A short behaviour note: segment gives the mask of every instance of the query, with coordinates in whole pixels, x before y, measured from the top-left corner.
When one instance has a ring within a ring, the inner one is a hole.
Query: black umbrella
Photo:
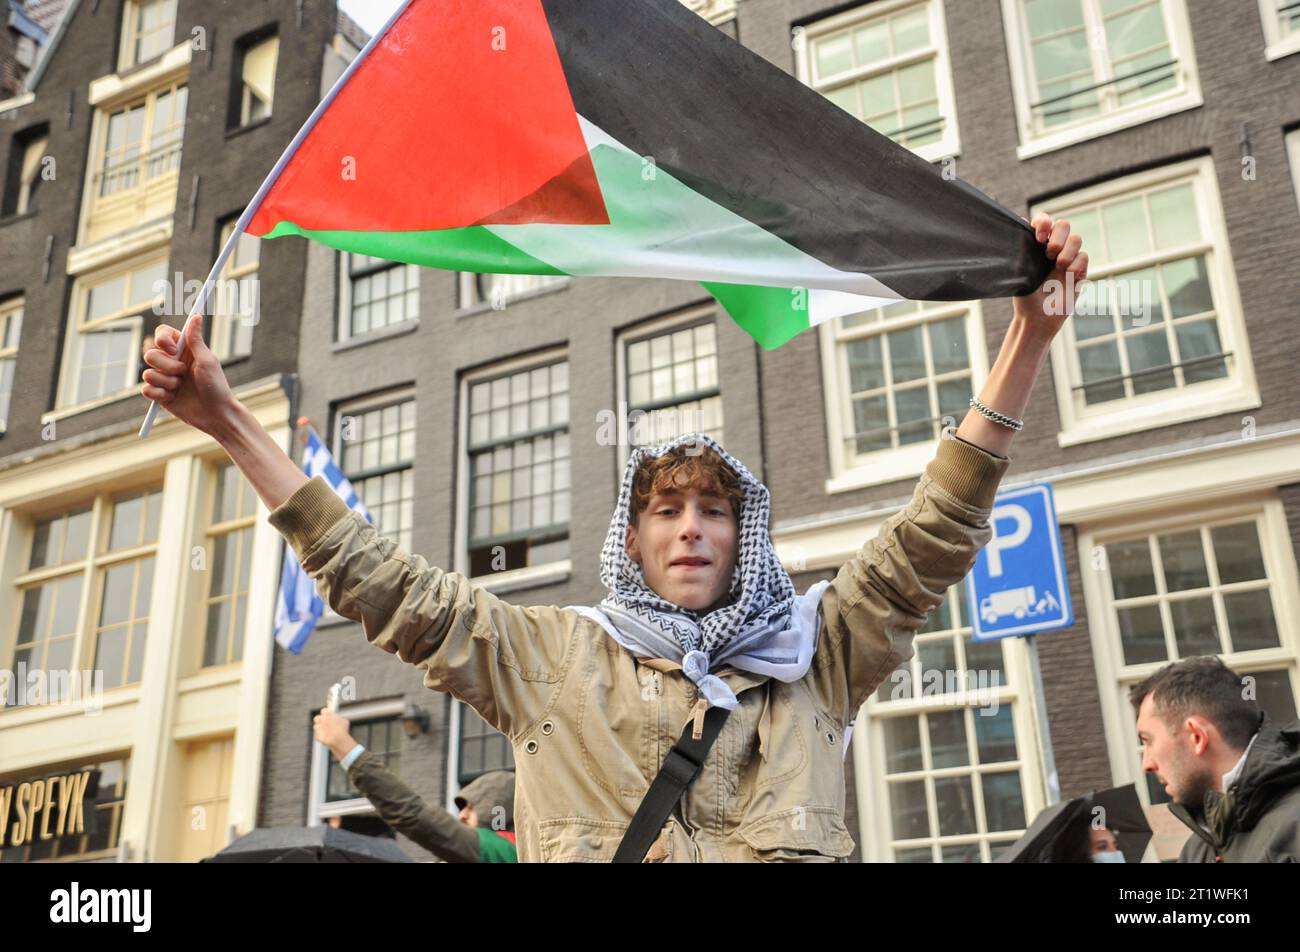
[[[1049,862],[1055,842],[1074,824],[1086,816],[1090,820],[1092,809],[1102,807],[1101,818],[1106,826],[1116,832],[1118,843],[1127,863],[1139,863],[1153,834],[1138,797],[1135,785],[1131,783],[1054,804],[1041,811],[1023,836],[994,861],[1002,863],[1020,863]]]
[[[201,862],[242,863],[409,863],[414,861],[400,850],[392,840],[363,835],[325,825],[311,827],[284,827],[258,828],[235,840],[220,851]]]

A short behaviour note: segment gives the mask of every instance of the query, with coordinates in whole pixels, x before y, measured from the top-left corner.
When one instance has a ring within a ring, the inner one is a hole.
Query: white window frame
[[[1048,806],[1047,778],[1043,762],[1043,751],[1035,705],[1044,704],[1044,699],[1034,697],[1035,678],[1025,637],[1010,637],[1002,639],[1004,683],[987,689],[886,702],[903,716],[973,707],[975,714],[994,697],[999,705],[1012,704],[1025,823],[1030,825],[1039,812]],[[860,708],[855,721],[853,750],[862,857],[864,862],[895,862],[887,777],[886,746],[883,722],[889,718],[871,713],[876,703],[874,694]],[[961,638],[969,638],[969,618],[955,630]],[[989,834],[968,834],[965,838],[976,841]],[[940,838],[937,830],[931,838]]]
[[[7,361],[13,361],[15,377],[25,305],[25,299],[21,296],[0,302],[0,365]],[[12,381],[4,412],[0,412],[0,434],[6,432],[9,413],[12,408],[12,398],[13,390]],[[12,328],[13,344],[5,347],[5,340]]]
[[[1261,553],[1275,598],[1274,604],[1280,647],[1220,656],[1230,668],[1244,667],[1252,671],[1290,669],[1292,694],[1300,705],[1300,584],[1285,509],[1273,490],[1265,496],[1254,494],[1223,500],[1190,513],[1185,508],[1173,515],[1144,516],[1148,511],[1144,506],[1086,526],[1078,525],[1078,552],[1091,554],[1107,542],[1195,527],[1222,520],[1258,517]],[[1128,687],[1167,665],[1168,660],[1126,666],[1111,603],[1111,580],[1104,560],[1099,570],[1089,570],[1090,558],[1082,557],[1081,581],[1089,620],[1088,626],[1101,702],[1105,734],[1112,776],[1117,785],[1134,782],[1144,805],[1150,806],[1134,724],[1135,716],[1128,695]]]
[[[938,450],[939,439],[912,444],[896,449],[881,450],[863,457],[851,468],[844,463],[844,445],[852,417],[847,369],[838,337],[843,319],[836,318],[819,326],[822,352],[823,392],[832,476],[826,480],[824,490],[828,495],[919,476]],[[981,301],[933,302],[920,312],[873,326],[867,336],[964,315],[966,319],[967,347],[970,360],[972,394],[978,394],[989,374],[986,338]],[[954,421],[959,426],[961,416]]]
[[[307,827],[321,826],[326,819],[335,816],[376,815],[375,808],[365,796],[340,801],[326,802],[328,770],[333,755],[324,745],[313,740],[311,744],[311,755],[307,809]],[[362,721],[386,719],[402,716],[405,706],[405,700],[399,698],[373,701],[339,706],[338,714],[351,721]]]
[[[1258,0],[1266,43],[1265,56],[1268,61],[1276,60],[1300,51],[1300,27],[1284,35],[1281,29],[1278,0]]]
[[[495,309],[491,300],[481,299],[478,294],[477,283],[480,273],[461,271],[457,276],[458,311],[477,311]],[[506,306],[567,288],[570,282],[570,275],[518,275],[515,277],[525,277],[536,278],[542,282],[538,286],[516,293],[504,296],[501,302],[503,310]]]
[[[139,392],[139,378],[142,344],[144,312],[150,305],[125,309],[97,319],[89,329],[102,329],[118,323],[132,330],[131,369],[125,387],[79,403],[75,402],[75,388],[80,369],[80,351],[83,335],[88,329],[84,317],[90,287],[125,273],[162,261],[165,265],[168,260],[168,249],[163,247],[97,271],[82,274],[74,282],[62,356],[57,406],[60,411],[84,410],[110,403]],[[156,296],[150,300],[155,309],[162,300]]]
[[[348,341],[359,341],[384,338],[418,326],[421,307],[419,295],[420,295],[419,267],[396,261],[392,262],[392,268],[411,268],[416,280],[416,315],[377,329],[373,328],[360,334],[353,334],[351,328],[353,288],[353,280],[351,270],[352,253],[340,251],[338,255],[339,275],[339,310],[337,318],[336,340],[341,343]]]
[[[158,56],[139,61],[135,60],[135,44],[137,37],[136,26],[141,8],[145,4],[140,0],[126,0],[123,8],[118,63],[118,73],[138,65],[154,61]],[[174,45],[179,3],[172,0],[172,41],[165,44],[161,52],[165,52]]]
[[[245,652],[237,653],[232,660],[205,666],[208,608],[215,598],[211,590],[216,537],[223,536],[232,541],[248,530],[247,545],[241,552],[241,566],[231,581],[232,589],[229,599],[237,609],[239,601],[239,575],[245,562],[251,564],[255,554],[257,525],[262,506],[259,498],[239,469],[229,459],[214,458],[204,461],[202,468],[204,484],[199,494],[201,529],[197,535],[196,545],[202,545],[209,561],[197,588],[199,594],[194,599],[194,619],[191,623],[197,636],[194,640],[187,675],[241,666]],[[216,502],[217,478],[220,469],[230,466],[233,477],[252,494],[252,510],[237,517],[228,517],[222,522],[211,521]],[[250,591],[244,593],[244,648],[251,640],[250,615],[253,608],[250,572]],[[219,593],[215,599],[226,599],[226,593]]]
[[[1028,37],[1022,18],[1022,0],[1001,0],[1014,99],[1020,138],[1016,157],[1025,159],[1200,106],[1203,100],[1185,0],[1161,0],[1171,55],[1180,65],[1177,75],[1181,80],[1179,88],[1136,104],[1064,125],[1043,133],[1035,133],[1030,105],[1036,98],[1027,56]],[[1082,0],[1087,33],[1092,37],[1100,29],[1093,0]],[[1104,80],[1109,78],[1109,63],[1103,65]],[[1094,56],[1094,77],[1099,63]]]
[[[473,584],[499,595],[517,589],[530,588],[566,580],[572,575],[572,559],[568,558],[547,563],[496,572],[483,576],[470,578],[468,542],[470,514],[470,456],[468,450],[469,422],[469,395],[472,384],[570,358],[567,347],[556,347],[530,356],[507,360],[462,375],[458,392],[459,404],[454,555],[454,571],[465,576]],[[571,449],[573,429],[572,404],[570,404],[570,419],[568,425]],[[570,539],[572,543],[573,510],[570,504]],[[572,478],[570,490],[572,500]]]
[[[181,135],[175,144],[175,168],[165,168],[153,175],[148,174],[148,162],[158,148],[153,140],[153,122],[159,96],[167,92],[174,96],[184,89],[186,96],[186,119],[189,119],[188,43],[179,48],[187,55],[174,58],[169,54],[146,71],[151,79],[150,85],[134,81],[128,86],[120,83],[123,92],[91,103],[95,105],[78,229],[78,245],[121,240],[122,233],[135,231],[145,224],[171,218],[174,212],[181,164],[184,154],[184,124],[180,125]],[[135,185],[101,196],[99,191],[112,114],[134,106],[143,107],[141,148],[137,158],[141,171]],[[152,83],[155,70],[160,80]]]
[[[684,327],[713,323],[716,335],[718,324],[718,310],[713,304],[689,308],[683,312],[648,322],[640,323],[619,333],[615,350],[616,398],[619,409],[618,420],[620,439],[627,441],[631,450],[631,425],[628,416],[632,410],[629,401],[627,373],[627,347],[631,343],[664,335]],[[722,397],[720,341],[719,351],[716,355],[718,365],[718,398]],[[724,401],[723,410],[723,426],[725,435],[726,418]]]
[[[331,431],[328,435],[328,443],[336,464],[344,475],[341,432],[337,422],[341,417],[355,415],[377,407],[390,405],[416,399],[416,391],[413,385],[365,397],[340,403],[336,409]],[[317,627],[338,624],[349,623],[353,620],[339,615],[326,600],[322,616],[317,623]],[[398,541],[396,534],[380,529],[380,533]],[[417,456],[412,459],[411,466],[413,472],[419,455],[417,447]],[[296,444],[294,449],[301,450],[301,444]]]
[[[1261,402],[1212,158],[1208,156],[1109,181],[1035,206],[1030,214],[1046,213],[1054,218],[1069,218],[1069,209],[1182,180],[1192,184],[1198,199],[1198,215],[1208,267],[1207,272],[1214,301],[1222,349],[1231,353],[1228,378],[1172,390],[1162,390],[1099,405],[1093,410],[1076,411],[1072,385],[1081,381],[1072,325],[1069,321],[1051,343],[1052,371],[1061,425],[1057,445],[1068,446],[1259,407]],[[1099,280],[1105,272],[1094,267],[1089,280]]]
[[[809,46],[812,41],[850,26],[854,26],[897,13],[909,7],[926,6],[929,14],[932,49],[911,52],[891,59],[882,64],[859,68],[845,75],[856,80],[879,74],[889,73],[901,67],[933,59],[940,114],[944,119],[944,130],[941,139],[911,151],[930,162],[960,155],[961,147],[943,0],[889,0],[883,3],[874,3],[838,14],[797,29],[794,34],[797,74],[800,80],[811,87],[820,90],[815,84]]]
[[[238,282],[241,287],[243,282],[251,279],[253,283],[254,314],[251,326],[255,328],[260,321],[260,288],[257,275],[260,265],[261,239],[243,233],[222,269],[212,304],[213,320],[211,348],[223,363],[252,355],[251,332],[248,350],[233,350],[237,333],[234,325],[240,325],[247,318],[241,313],[222,313],[219,309],[231,300],[230,282]],[[245,241],[253,242],[259,256],[251,264],[245,263],[235,264],[239,248]],[[237,221],[232,219],[222,225],[220,232],[220,246],[224,247]]]

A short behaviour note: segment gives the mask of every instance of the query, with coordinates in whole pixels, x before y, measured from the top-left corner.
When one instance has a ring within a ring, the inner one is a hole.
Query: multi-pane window
[[[80,671],[87,666],[102,673],[105,690],[141,680],[159,525],[161,490],[157,488],[100,498],[91,503],[35,518],[26,567],[16,581],[20,605],[13,663],[54,672]],[[51,702],[66,699],[53,696],[63,682],[51,680]]]
[[[379,329],[418,317],[419,278],[417,265],[399,263],[360,254],[344,254],[346,293],[343,324],[340,335],[341,339],[363,335]]]
[[[1141,121],[1163,110],[1199,104],[1188,32],[1185,0],[1003,0],[1023,139],[1028,144],[1063,130],[1103,132],[1102,125],[1113,118]],[[1145,106],[1156,108],[1156,113],[1137,115]]]
[[[1053,363],[1064,436],[1079,441],[1258,405],[1250,359],[1212,167],[1207,158],[1110,182],[1038,209],[1071,222],[1072,231],[1083,235],[1089,255],[1089,276],[1072,317],[1054,343]]]
[[[149,181],[179,168],[188,94],[186,85],[175,85],[150,94],[142,100],[109,113],[106,118],[103,147],[95,180],[96,195],[101,198],[131,190]]]
[[[1259,0],[1260,10],[1267,42],[1266,55],[1268,59],[1275,59],[1295,52],[1300,51],[1300,0]]]
[[[340,408],[336,418],[336,458],[342,460],[342,469],[371,516],[378,531],[396,541],[407,551],[411,550],[414,518],[415,399],[411,397],[377,403],[351,404]]]
[[[1027,824],[1024,790],[1024,766],[1032,755],[1028,740],[1017,736],[1015,714],[1020,701],[1010,688],[1001,641],[976,642],[971,639],[964,585],[955,585],[915,638],[915,656],[883,683],[865,707],[874,746],[885,770],[877,785],[887,812],[880,822],[888,840],[880,845],[880,858],[900,862],[988,862],[1018,838]]]
[[[21,604],[12,669],[19,678],[23,670],[68,671],[81,668],[75,663],[79,618],[87,582],[85,562],[89,553],[93,515],[92,507],[85,506],[42,517],[35,521],[26,573],[18,583],[18,598]],[[52,680],[49,701],[62,701],[63,684]]]
[[[723,443],[723,412],[719,387],[716,324],[711,320],[706,323],[677,328],[646,338],[632,340],[626,344],[626,386],[630,441],[635,445],[662,443],[682,433],[700,431]]]
[[[224,265],[214,298],[214,320],[212,336],[212,349],[222,361],[251,354],[253,330],[259,319],[260,297],[258,274],[261,240],[242,232],[231,254]],[[220,239],[222,248],[234,231],[235,222],[231,221],[222,227]]]
[[[154,59],[173,45],[176,17],[176,0],[128,0],[124,8],[123,37],[120,70]]]
[[[508,301],[564,284],[568,277],[564,275],[497,274],[484,274],[465,272],[461,274],[461,307],[469,307],[487,303],[498,309],[505,306]]]
[[[388,771],[400,776],[400,758],[402,738],[402,721],[399,716],[351,723],[348,731],[356,741],[365,747],[367,752],[378,757]],[[346,771],[335,757],[329,759],[325,798],[326,802],[330,802],[360,798],[362,794],[351,782]]]
[[[802,78],[836,104],[891,139],[931,159],[954,153],[959,149],[951,74],[947,60],[943,7],[939,0],[925,2],[876,4],[811,25],[800,36]]]
[[[1124,689],[1158,665],[1196,656],[1217,655],[1236,672],[1254,677],[1257,701],[1276,720],[1286,722],[1296,718],[1296,698],[1292,686],[1295,652],[1280,623],[1281,582],[1268,554],[1266,521],[1258,514],[1214,519],[1137,535],[1122,536],[1104,542],[1105,595],[1118,644],[1119,675]],[[1148,778],[1148,792],[1153,803],[1168,801],[1162,786]],[[1140,747],[1133,748],[1140,762]]]
[[[570,464],[567,360],[469,383],[467,448],[470,474],[469,507],[469,574],[473,577],[566,559],[569,555]]]
[[[1110,278],[1111,282],[1085,284],[1072,326],[1080,377],[1077,393],[1085,406],[1226,378],[1230,356],[1224,353],[1211,274],[1215,249],[1201,226],[1195,184],[1185,181],[1132,193],[1071,210],[1068,214],[1073,230],[1088,237],[1090,272],[1094,278]]]
[[[243,126],[270,117],[272,109],[279,41],[278,36],[270,36],[244,47],[242,51],[240,104],[239,109],[239,125]]]
[[[229,737],[187,743],[185,747],[182,795],[180,799],[177,832],[177,862],[197,862],[216,853],[226,845],[228,837],[228,812],[233,764],[234,739]]]
[[[469,706],[459,702],[458,770],[458,785],[462,787],[484,773],[497,770],[513,770],[515,766],[510,742],[505,736],[493,728]],[[492,818],[479,816],[479,825],[490,825]]]
[[[87,765],[57,773],[72,773],[87,769],[98,773],[93,795],[88,788],[84,803],[84,832],[76,836],[54,837],[45,841],[38,836],[33,841],[17,847],[10,846],[0,851],[0,863],[23,863],[41,860],[68,862],[111,859],[118,846],[121,830],[129,770],[129,761],[117,760]]]
[[[167,260],[164,256],[141,260],[125,267],[120,266],[90,275],[79,280],[72,296],[73,313],[65,346],[65,358],[60,404],[66,406],[76,405],[132,387],[136,377],[137,358],[140,348],[143,316],[161,296],[166,280]]]
[[[835,327],[842,399],[844,465],[849,468],[859,462],[862,456],[938,439],[946,417],[958,422],[966,411],[972,391],[968,305],[904,301],[837,320]]]
[[[0,433],[6,429],[14,383],[24,304],[22,298],[0,303]]]
[[[250,579],[257,500],[252,488],[233,464],[228,462],[217,467],[214,477],[206,550],[207,566],[210,576],[205,602],[205,631],[202,662],[203,667],[228,664],[242,659]]]
[[[111,502],[107,545],[99,562],[98,580],[100,596],[92,634],[94,644],[93,667],[103,671],[104,687],[110,688],[141,681],[155,560],[154,554],[158,537],[161,493],[158,489],[119,497]]]

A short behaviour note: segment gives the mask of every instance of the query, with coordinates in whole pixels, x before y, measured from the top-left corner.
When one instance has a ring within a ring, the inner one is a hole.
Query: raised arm
[[[904,509],[890,517],[852,559],[846,562],[823,594],[821,603],[825,636],[819,642],[813,668],[819,691],[833,712],[847,720],[893,670],[913,656],[913,638],[952,586],[963,579],[973,566],[979,552],[992,538],[990,519],[996,491],[1011,461],[1007,455],[1016,431],[971,409],[952,438],[947,433]],[[1052,341],[1071,314],[1087,271],[1087,255],[1081,251],[1081,237],[1070,233],[1069,223],[1038,216],[1031,224],[1055,266],[1042,286],[1032,294],[1014,298],[1014,316],[993,367],[977,399],[992,411],[1020,420]]]

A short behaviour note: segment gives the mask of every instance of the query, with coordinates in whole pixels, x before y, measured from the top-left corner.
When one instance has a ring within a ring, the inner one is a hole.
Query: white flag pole
[[[243,233],[267,194],[297,150],[356,70],[378,44],[393,24],[414,0],[403,0],[400,6],[350,63],[293,138],[240,216],[229,238],[223,247],[191,309],[188,320],[203,312],[212,287]],[[138,435],[141,439],[149,436],[160,406],[157,401],[152,401]],[[180,359],[185,349],[185,337],[181,336],[175,358]]]

